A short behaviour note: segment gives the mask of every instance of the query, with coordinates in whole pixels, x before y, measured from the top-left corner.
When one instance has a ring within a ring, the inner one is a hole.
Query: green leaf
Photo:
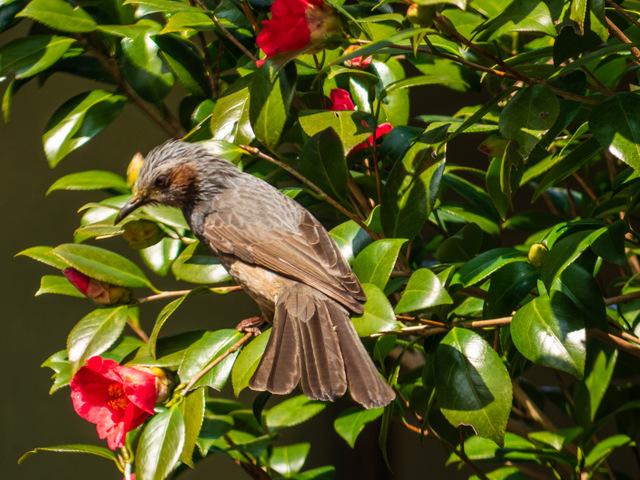
[[[331,127],[337,133],[341,140],[344,151],[348,154],[356,146],[368,140],[370,136],[374,133],[373,127],[369,127],[364,125],[374,125],[375,121],[370,114],[365,112],[351,111],[302,111],[299,115],[299,121],[303,130],[307,135],[312,136]]]
[[[609,97],[594,107],[589,119],[589,125],[593,134],[603,147],[607,149],[610,153],[630,166],[636,171],[640,170],[640,95],[636,93],[621,92]]]
[[[180,455],[180,461],[192,468],[196,468],[193,459],[193,452],[202,427],[205,410],[205,389],[198,389],[188,394],[185,399],[180,405],[185,426],[185,437],[184,446]]]
[[[606,309],[602,293],[597,282],[591,274],[578,264],[572,262],[551,285],[551,291],[560,291],[570,299],[579,310],[587,328],[599,328],[607,330]]]
[[[185,439],[185,426],[183,417],[179,406],[174,406],[169,409],[156,414],[142,432],[136,452],[136,478],[140,480],[164,480],[177,465],[179,457],[182,451]]]
[[[215,24],[211,18],[203,11],[197,12],[178,12],[172,15],[171,15],[161,32],[162,35],[169,33],[181,33],[187,31],[213,30],[215,28]]]
[[[579,427],[573,427],[575,428],[562,429],[554,431],[542,431],[532,432],[528,434],[528,438],[536,443],[551,447],[559,451],[569,444],[578,436],[582,433],[583,429]]]
[[[16,15],[19,17],[28,17],[56,30],[74,33],[81,33],[90,32],[96,29],[97,24],[87,12],[78,6],[73,7],[63,0],[32,0],[27,4],[26,8]]]
[[[274,447],[273,452],[270,458],[270,465],[272,469],[288,478],[288,477],[299,472],[303,466],[305,462],[310,449],[310,443],[298,443],[290,445]]]
[[[448,4],[453,5],[457,7],[462,10],[466,10],[467,4],[467,0],[417,0],[415,3],[419,5],[429,6],[432,5],[441,5]]]
[[[513,0],[506,8],[501,4],[502,8],[497,15],[480,26],[477,30],[482,32],[481,40],[492,40],[497,38],[502,35],[512,32],[538,32],[551,36],[555,36],[556,32],[551,14],[546,4],[541,0]]]
[[[249,113],[252,127],[257,139],[271,151],[275,152],[284,129],[297,81],[295,64],[291,63],[284,67],[276,70],[275,78],[271,79],[271,69],[270,65],[260,68],[255,74],[249,90]]]
[[[6,76],[9,72],[15,71],[15,79],[28,78],[38,74],[46,70],[60,60],[74,42],[76,41],[72,38],[49,35],[31,35],[26,37],[18,38],[7,43],[0,48],[0,76]]]
[[[479,226],[475,223],[469,223],[461,228],[457,233],[444,240],[438,247],[435,252],[435,258],[442,262],[462,262],[467,261],[476,256],[482,245],[483,239],[483,233]]]
[[[151,284],[139,267],[126,258],[105,249],[95,246],[80,244],[62,244],[51,251],[69,265],[88,276],[104,282],[126,287],[151,287]]]
[[[112,122],[119,114],[127,100],[124,96],[113,94],[103,90],[92,90],[75,96],[63,104],[53,115],[47,124],[43,138],[44,150],[51,167],[55,167],[61,159],[90,140]]]
[[[562,292],[555,291],[551,298],[545,295],[539,296],[519,309],[514,316],[510,327],[511,337],[516,348],[527,358],[537,364],[564,371],[573,375],[579,379],[583,378],[586,355],[586,331],[580,314],[570,300]]]
[[[598,441],[596,445],[590,450],[585,459],[585,466],[595,469],[603,462],[618,448],[626,446],[634,446],[635,444],[634,440],[623,434],[618,434]]]
[[[314,183],[330,196],[339,201],[346,202],[348,190],[348,170],[341,140],[333,129],[330,127],[317,133],[306,142],[300,154],[300,171],[306,178]]]
[[[84,444],[68,444],[51,447],[42,447],[36,448],[26,453],[18,460],[18,465],[26,459],[36,453],[41,452],[81,453],[85,453],[98,456],[117,462],[116,454],[110,450],[104,447]]]
[[[161,241],[156,244],[140,250],[140,254],[146,266],[155,273],[161,276],[166,276],[170,270],[174,261],[177,257],[182,244],[181,240],[168,237],[164,237]]]
[[[431,130],[421,136],[409,149],[401,160],[396,162],[391,171],[382,193],[381,215],[383,227],[387,236],[412,240],[420,231],[430,215],[438,195],[445,164],[445,150],[442,144],[447,126]]]
[[[335,466],[324,466],[316,468],[294,475],[287,477],[290,480],[333,480],[335,475]]]
[[[70,367],[70,372],[72,376],[82,367],[89,358],[104,352],[118,339],[124,328],[129,314],[129,308],[125,306],[111,308],[101,308],[93,311],[81,319],[71,331],[67,340],[67,348]]]
[[[217,99],[212,115],[211,128],[212,134],[212,138],[216,140],[224,140],[231,143],[238,144],[250,144],[255,137],[249,117],[249,88],[252,77],[247,77],[236,82],[224,92],[223,96]]]
[[[161,56],[173,73],[181,82],[190,93],[196,97],[206,98],[211,96],[211,90],[207,72],[204,61],[197,49],[190,43],[172,35],[158,35],[153,38],[155,42],[160,49],[159,52]]]
[[[225,269],[220,263],[218,259],[212,256],[211,252],[199,243],[195,243],[188,246],[172,264],[171,270],[176,279],[193,283],[210,284],[217,284],[229,281],[231,277]]]
[[[488,292],[483,307],[483,319],[499,318],[511,315],[518,305],[536,285],[539,277],[539,270],[528,262],[517,261],[506,265],[493,274]]]
[[[191,345],[185,353],[178,371],[180,378],[183,383],[187,383],[207,365],[222,355],[236,343],[244,335],[236,329],[223,329],[212,332],[207,332],[198,340]],[[232,353],[225,358],[196,382],[195,386],[208,386],[220,390],[226,382],[238,352],[232,352]]]
[[[363,248],[370,244],[373,240],[369,234],[353,220],[349,220],[331,229],[329,233],[336,243],[345,259],[351,264],[357,255],[361,252]]]
[[[160,12],[167,14],[173,14],[179,12],[202,13],[201,9],[190,5],[181,1],[167,0],[125,0],[123,4],[126,5],[143,5],[145,9],[145,14]]]
[[[42,363],[41,367],[46,367],[52,369],[54,373],[51,378],[53,378],[54,382],[49,391],[49,395],[63,387],[69,385],[71,377],[68,359],[67,358],[67,353],[66,349],[54,354]]]
[[[519,153],[526,159],[545,133],[554,125],[560,110],[560,105],[556,96],[548,87],[541,85],[534,85],[521,90],[513,96],[504,108],[500,116],[499,127],[503,136],[519,143]]]
[[[159,56],[159,48],[154,39],[155,35],[152,31],[133,37],[124,37],[121,42],[122,48],[121,71],[126,80],[141,98],[153,103],[158,103],[166,97],[174,83],[174,76],[166,67]]]
[[[473,285],[481,281],[499,269],[512,262],[522,262],[525,258],[522,252],[511,248],[498,248],[484,252],[466,263],[454,274],[451,285],[460,284],[464,287]]]
[[[581,425],[586,426],[590,425],[595,420],[597,412],[606,393],[609,388],[612,377],[618,358],[618,351],[615,347],[599,342],[594,342],[588,346],[585,373],[584,379],[576,386],[576,390],[573,396],[575,403],[575,413],[577,422]]]
[[[324,410],[327,405],[323,402],[310,400],[305,395],[301,395],[287,399],[270,409],[266,415],[266,423],[269,428],[288,427],[301,424],[312,418]]]
[[[348,443],[351,448],[354,448],[357,438],[366,425],[374,421],[382,415],[384,408],[363,409],[359,407],[353,407],[342,412],[336,419],[334,423],[334,430]]]
[[[232,380],[234,395],[237,397],[244,388],[248,387],[250,379],[257,368],[266,347],[271,331],[272,330],[268,329],[260,334],[257,338],[253,339],[249,344],[242,349],[233,366],[232,373]]]
[[[471,425],[479,436],[490,439],[500,446],[504,445],[504,438],[512,401],[512,387],[510,378],[498,355],[484,339],[470,330],[454,327],[442,340],[436,350],[434,364],[436,395],[443,414],[453,426],[464,425]]]
[[[355,315],[351,319],[357,332],[360,337],[366,337],[375,333],[395,331],[399,331],[400,329],[391,305],[389,301],[381,289],[377,286],[373,284],[363,283],[363,288],[367,297],[364,307],[364,312],[361,316]]]
[[[53,247],[45,246],[37,246],[28,248],[16,254],[16,256],[26,256],[33,259],[58,269],[62,270],[68,267],[67,263],[61,260],[58,256],[53,253]]]
[[[51,191],[62,190],[114,190],[118,193],[128,193],[130,189],[127,184],[125,179],[121,176],[111,172],[102,170],[90,170],[88,171],[78,172],[67,175],[57,180],[51,185],[47,191],[47,196]]]
[[[82,298],[86,298],[77,288],[73,286],[67,278],[63,276],[51,275],[46,275],[41,278],[41,284],[39,289],[35,294],[35,296],[39,296],[43,294],[59,294]]]
[[[394,310],[396,314],[421,310],[440,305],[454,303],[440,280],[431,270],[425,268],[421,268],[413,272],[399,302]]]
[[[404,239],[389,238],[378,240],[364,248],[356,258],[353,267],[354,272],[361,283],[369,283],[377,286],[380,290],[384,290],[397,259],[402,245],[407,241]]]

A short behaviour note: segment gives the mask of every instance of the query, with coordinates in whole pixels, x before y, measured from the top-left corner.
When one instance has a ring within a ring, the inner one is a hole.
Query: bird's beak
[[[121,209],[115,218],[114,225],[116,225],[122,221],[126,217],[138,208],[147,203],[146,197],[140,194],[134,194]]]

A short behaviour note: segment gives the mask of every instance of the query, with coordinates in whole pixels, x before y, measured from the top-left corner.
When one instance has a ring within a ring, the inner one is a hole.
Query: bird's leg
[[[262,316],[255,316],[243,320],[237,324],[236,329],[241,332],[252,333],[257,337],[261,332],[261,328],[267,323]]]

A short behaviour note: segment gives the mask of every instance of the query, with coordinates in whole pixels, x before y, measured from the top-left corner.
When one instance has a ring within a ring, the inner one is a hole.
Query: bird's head
[[[226,180],[230,174],[237,171],[236,167],[231,163],[216,157],[206,146],[179,141],[170,140],[152,150],[147,156],[139,172],[132,197],[121,209],[114,221],[116,225],[136,209],[145,205],[160,204],[176,207],[184,210],[197,201],[203,193],[214,193],[226,187]]]

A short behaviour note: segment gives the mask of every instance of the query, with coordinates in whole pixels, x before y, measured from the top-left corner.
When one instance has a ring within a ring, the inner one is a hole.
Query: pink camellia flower
[[[262,22],[263,27],[256,39],[258,45],[266,55],[266,59],[257,61],[257,65],[261,66],[264,61],[280,53],[301,50],[309,46],[314,45],[325,39],[333,33],[340,31],[340,21],[331,8],[327,6],[320,0],[275,0],[271,7],[271,19]]]
[[[335,88],[330,91],[330,99],[332,103],[332,106],[328,107],[328,110],[336,111],[347,110],[355,110],[355,106],[350,96],[349,92],[342,89]],[[390,132],[393,128],[390,123],[386,122],[377,126],[374,134],[370,136],[368,140],[354,147],[346,154],[350,154],[361,149],[372,146],[374,141],[375,141],[383,135]],[[364,122],[362,122],[365,127],[369,126]]]
[[[88,298],[101,305],[106,305],[128,304],[133,302],[134,298],[132,289],[115,285],[100,281],[86,275],[72,267],[68,267],[62,271],[72,285]]]
[[[350,68],[354,68],[363,70],[369,67],[372,61],[372,56],[368,56],[363,58],[362,56],[358,56],[345,61],[344,60],[344,65]],[[344,54],[348,54],[361,47],[355,45],[351,45],[345,49]]]
[[[107,440],[109,448],[113,450],[123,446],[126,434],[143,423],[146,418],[154,413],[154,407],[157,399],[156,378],[152,373],[134,368],[121,366],[114,361],[94,355],[74,376],[71,381],[71,396],[74,409],[78,415],[96,425],[99,438]]]

